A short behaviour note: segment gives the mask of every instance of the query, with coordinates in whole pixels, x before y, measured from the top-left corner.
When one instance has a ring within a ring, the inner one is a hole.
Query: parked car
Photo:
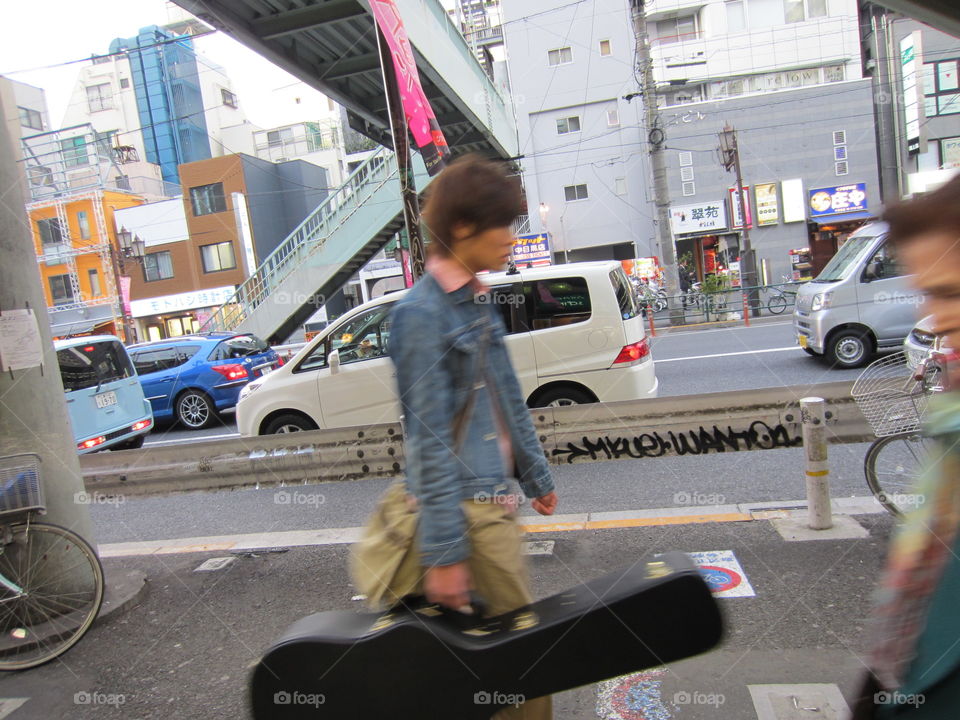
[[[203,333],[132,345],[129,351],[147,399],[151,402],[155,419],[175,419],[189,429],[199,429],[212,424],[218,413],[235,407],[241,388],[251,381],[262,377],[283,364],[282,358],[262,340],[251,334],[216,332]]]
[[[917,320],[918,307],[925,301],[923,295],[912,288],[892,244],[887,241],[888,228],[884,223],[876,222],[864,226],[851,235],[815,279],[799,287],[794,314],[794,324],[800,347],[810,355],[821,356],[834,367],[853,368],[865,364],[877,350],[899,348]]]
[[[917,369],[932,349],[946,355],[952,354],[952,349],[948,347],[941,336],[937,336],[933,331],[933,315],[928,315],[920,320],[913,328],[904,341],[904,350],[908,367]]]
[[[658,384],[639,305],[620,263],[607,261],[538,267],[507,273],[484,274],[481,279],[491,288],[490,301],[500,310],[507,330],[506,345],[529,407],[554,406],[656,397]],[[237,410],[238,428],[243,436],[391,422],[399,418],[394,367],[389,357],[390,311],[403,292],[395,292],[364,303],[333,322],[281,369],[244,387]]]
[[[79,454],[84,454],[105,449],[128,449],[141,447],[145,437],[153,427],[153,416],[128,353],[117,337],[108,335],[78,337],[54,341],[68,412]]]

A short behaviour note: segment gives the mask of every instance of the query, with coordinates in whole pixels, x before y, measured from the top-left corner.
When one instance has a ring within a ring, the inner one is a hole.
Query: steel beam
[[[366,9],[354,0],[328,0],[328,1],[261,18],[251,22],[251,29],[261,40],[268,40],[292,34],[330,23],[362,16],[366,14]]]

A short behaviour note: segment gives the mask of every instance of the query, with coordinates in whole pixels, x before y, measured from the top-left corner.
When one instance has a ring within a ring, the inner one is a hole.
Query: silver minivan
[[[885,223],[875,222],[864,226],[853,233],[815,279],[799,287],[794,314],[794,325],[800,346],[810,355],[822,357],[834,367],[852,368],[864,365],[877,350],[899,349],[919,317],[918,308],[923,302],[923,296],[913,289],[897,257],[895,248],[887,240],[888,229]]]

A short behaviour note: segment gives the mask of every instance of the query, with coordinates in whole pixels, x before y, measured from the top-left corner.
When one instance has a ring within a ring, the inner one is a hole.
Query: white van
[[[549,266],[483,275],[481,279],[491,288],[490,301],[500,310],[507,330],[506,346],[530,408],[657,397],[658,385],[640,307],[620,262],[606,261]],[[248,384],[243,390],[236,410],[239,433],[248,436],[393,422],[400,417],[393,364],[388,355],[391,309],[404,291],[383,296],[356,307],[333,322],[281,368]]]
[[[821,356],[834,367],[853,368],[865,364],[876,351],[886,349],[899,349],[919,317],[918,308],[924,301],[923,295],[913,289],[893,246],[887,239],[888,228],[885,223],[875,222],[864,226],[853,233],[815,279],[799,287],[794,313],[794,324],[800,346],[810,355]]]

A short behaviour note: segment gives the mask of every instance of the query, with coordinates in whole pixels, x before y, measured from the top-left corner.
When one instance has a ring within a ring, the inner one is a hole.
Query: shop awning
[[[851,213],[844,213],[835,215],[814,217],[810,220],[818,225],[831,225],[856,221],[877,220],[876,216],[868,212],[853,212]]]

